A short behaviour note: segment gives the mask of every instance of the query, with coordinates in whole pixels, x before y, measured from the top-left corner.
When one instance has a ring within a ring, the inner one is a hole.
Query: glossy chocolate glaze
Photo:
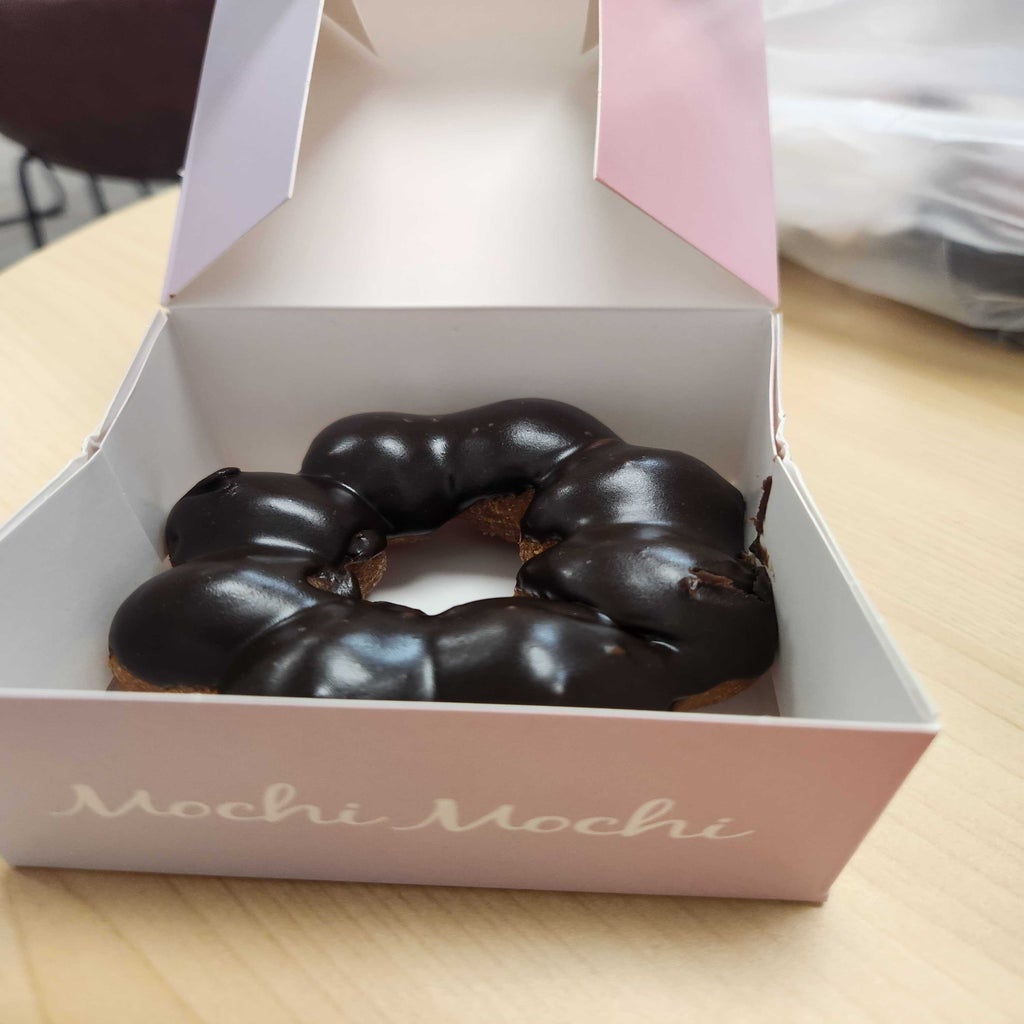
[[[224,468],[201,480],[174,505],[165,526],[165,541],[170,562],[175,566],[198,558],[280,554],[311,558],[321,564],[336,565],[370,556],[385,548],[387,524],[355,494],[326,479],[283,473],[242,472],[236,468]]]
[[[600,613],[576,604],[528,598],[508,598],[467,603],[435,616],[390,603],[349,601],[318,607],[285,621],[250,643],[229,666],[222,689],[224,693],[642,708],[664,710],[680,694],[679,681],[693,666],[690,654],[625,633]]]
[[[390,536],[433,531],[481,497],[518,494],[542,481],[563,458],[596,440],[616,437],[613,432],[588,414],[560,402],[518,398],[443,416],[418,416],[394,413],[371,413],[347,417],[327,427],[315,438],[302,463],[302,473],[344,483],[387,520]]]
[[[688,693],[702,691],[718,681],[755,677],[765,670],[765,652],[774,652],[777,640],[771,587],[765,570],[749,556],[733,557],[697,541],[680,528],[641,524],[617,524],[587,527],[525,563],[517,576],[518,591],[544,598],[592,605],[598,599],[600,611],[626,632],[669,644],[690,653]]]
[[[735,554],[743,548],[745,504],[741,493],[701,461],[683,453],[630,445],[617,439],[591,445],[555,468],[530,504],[522,523],[523,535],[539,540],[568,538],[586,527],[624,523],[684,526],[688,534],[710,546]]]
[[[258,636],[235,658],[225,674],[221,688],[223,693],[375,699],[436,700],[435,669],[423,623],[429,618],[418,610],[390,603],[340,599],[296,615]]]
[[[202,559],[180,565],[145,582],[121,605],[112,623],[110,637],[112,654],[133,674],[157,685],[217,688],[233,654],[254,637],[304,609],[339,599],[334,595],[309,585],[305,578],[315,565],[308,559],[251,557],[223,561]]]
[[[127,672],[156,685],[210,688],[233,693],[667,709],[679,697],[704,691],[728,679],[756,677],[772,663],[777,641],[772,592],[764,569],[742,550],[745,507],[740,493],[700,461],[684,454],[628,445],[595,419],[563,403],[524,398],[437,417],[379,413],[350,416],[329,426],[313,442],[297,475],[219,470],[195,486],[176,504],[167,521],[167,546],[174,568],[141,586],[121,607],[111,627],[111,653]],[[516,584],[521,597],[468,603],[431,617],[396,604],[363,601],[346,564],[373,556],[391,537],[430,531],[480,499],[529,491],[535,494],[521,524],[524,537],[557,544],[523,564]]]

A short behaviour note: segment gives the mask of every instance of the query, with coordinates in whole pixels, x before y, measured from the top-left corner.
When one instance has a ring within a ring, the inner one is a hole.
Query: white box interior
[[[179,295],[166,324],[156,326],[89,455],[34,511],[6,528],[0,563],[16,606],[0,620],[0,642],[17,654],[5,665],[4,688],[101,690],[106,685],[105,644],[110,616],[134,586],[162,567],[162,523],[173,502],[198,479],[221,465],[290,471],[321,427],[347,413],[380,409],[440,413],[513,396],[555,397],[590,411],[632,442],[691,451],[738,484],[754,511],[764,477],[775,479],[765,533],[780,612],[781,655],[769,681],[726,710],[796,719],[905,723],[931,722],[932,712],[891,648],[810,503],[794,466],[776,456],[772,317],[758,293],[592,178],[598,81],[591,1],[484,3],[445,0],[426,9],[411,0],[374,0],[360,8],[374,54],[329,18],[332,13],[359,37],[349,4],[329,4],[317,47],[304,127],[304,72],[319,13],[316,3],[238,5],[230,0],[232,62],[224,51],[206,68],[178,230],[228,250]],[[504,553],[455,539],[443,572],[417,578],[414,555],[378,593],[432,610],[510,590],[514,560]],[[285,187],[301,127],[295,196],[245,234],[245,218]],[[253,135],[253,111],[266,115]]]
[[[638,308],[716,308],[765,306],[768,302],[747,285],[594,178],[599,72],[597,48],[582,52],[589,0],[449,0],[425,6],[417,0],[372,0],[359,9],[377,52],[373,54],[327,17],[321,27],[302,131],[293,197],[285,203],[256,161],[279,160],[294,147],[296,110],[283,110],[281,91],[271,88],[270,47],[285,47],[283,31],[261,37],[250,24],[252,58],[236,72],[249,77],[222,99],[226,109],[246,95],[260,96],[259,139],[242,114],[221,118],[191,143],[182,238],[202,249],[223,231],[233,243],[221,258],[184,289],[175,283],[175,303],[206,306],[457,307],[500,306]],[[237,204],[238,228],[262,203],[271,214],[235,242],[227,225]],[[261,152],[277,132],[277,154]],[[301,49],[297,42],[288,66],[293,69]]]
[[[878,628],[810,507],[793,468],[776,457],[772,436],[772,317],[767,311],[464,311],[212,310],[178,309],[155,337],[140,373],[100,439],[98,451],[32,515],[15,523],[0,547],[0,564],[10,592],[22,598],[0,621],[2,647],[25,653],[6,662],[4,688],[102,689],[108,684],[104,645],[111,614],[136,584],[162,568],[162,523],[172,503],[197,480],[220,465],[294,472],[309,442],[327,422],[349,413],[387,408],[412,412],[445,412],[514,396],[539,396],[571,401],[602,419],[630,441],[691,451],[738,484],[753,511],[765,476],[775,479],[764,533],[779,607],[781,654],[772,674],[779,712],[788,718],[913,724],[932,721],[931,711]],[[463,558],[431,576],[380,593],[438,608],[511,589],[514,564],[501,551],[482,565]],[[767,715],[776,711],[767,682],[751,698],[720,710]]]

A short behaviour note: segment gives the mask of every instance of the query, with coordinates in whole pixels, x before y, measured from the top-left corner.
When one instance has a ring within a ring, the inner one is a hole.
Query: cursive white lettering
[[[701,836],[701,832],[687,832],[688,822],[683,819],[673,819],[655,820],[674,809],[675,802],[667,798],[659,798],[647,802],[637,809],[627,820],[619,834],[625,836],[636,836],[660,828],[666,828],[670,837],[674,839],[697,838]]]
[[[573,825],[570,819],[562,816],[538,816],[525,821],[521,827],[522,830],[537,833],[547,833],[561,831]]]
[[[517,831],[517,826],[513,825],[510,817],[515,807],[511,804],[504,804],[475,820],[462,825],[459,821],[457,800],[448,798],[437,798],[434,807],[428,816],[418,823],[410,826],[392,826],[392,830],[401,831],[419,830],[436,823],[448,832],[464,832],[471,831],[486,824],[492,824],[504,830]]]
[[[394,831],[414,831],[434,827],[453,833],[465,833],[488,827],[510,832],[545,834],[570,830],[579,835],[605,837],[633,837],[656,831],[672,839],[730,840],[754,835],[754,830],[728,831],[735,820],[730,817],[721,817],[700,829],[685,819],[667,816],[675,809],[675,800],[657,797],[642,804],[626,819],[603,816],[584,817],[576,820],[562,815],[537,815],[516,823],[516,804],[504,803],[474,818],[466,815],[454,798],[437,798],[426,816],[413,824],[388,826]],[[334,817],[315,804],[297,802],[297,788],[289,783],[279,782],[266,786],[260,802],[226,801],[213,805],[197,800],[180,800],[169,803],[164,810],[156,804],[147,789],[137,789],[121,803],[107,803],[92,786],[80,783],[72,785],[73,803],[65,809],[50,812],[52,816],[67,817],[87,812],[106,819],[120,818],[133,812],[164,818],[199,819],[213,815],[228,821],[276,824],[298,818],[313,825],[382,826],[392,820],[385,816],[364,817],[361,803],[347,802]]]
[[[381,824],[387,821],[387,817],[379,817],[362,820],[358,820],[356,816],[360,808],[360,804],[356,803],[348,803],[338,816],[337,821],[343,824],[358,826],[364,826]]]
[[[345,824],[355,824],[356,822],[347,820],[351,815],[351,811],[347,811],[336,817],[325,817],[321,808],[313,804],[290,804],[296,795],[295,787],[287,783],[276,783],[266,788],[263,800],[263,820],[269,823],[276,823],[295,815],[305,815],[310,823],[318,825]]]
[[[620,820],[616,818],[600,817],[590,817],[581,819],[574,824],[573,828],[577,833],[585,835],[603,836],[608,835],[617,835],[621,834],[621,830],[617,827]],[[595,824],[600,822],[607,823],[615,827],[610,830],[598,830],[594,828]]]
[[[225,802],[217,805],[216,810],[217,815],[228,820],[239,821],[263,821],[262,816],[257,814],[255,805],[245,802]],[[240,813],[238,809],[242,809],[249,813]]]
[[[192,818],[205,817],[211,814],[211,810],[210,806],[202,802],[185,800],[173,803],[168,807],[167,814],[171,816],[185,818]]]
[[[103,818],[114,818],[122,816],[133,810],[138,810],[154,816],[167,816],[169,812],[159,810],[154,807],[149,792],[144,789],[137,790],[119,807],[108,808],[91,786],[80,784],[73,784],[72,789],[76,799],[74,804],[66,810],[49,812],[53,816],[72,816],[86,809]]]
[[[743,837],[754,834],[753,830],[748,830],[727,834],[721,834],[721,830],[729,823],[733,822],[735,819],[728,817],[717,819],[717,822],[707,827],[701,831],[700,836],[708,839],[723,840]]]

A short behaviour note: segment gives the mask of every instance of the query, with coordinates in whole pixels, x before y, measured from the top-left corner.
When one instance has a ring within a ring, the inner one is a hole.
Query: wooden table
[[[371,1022],[874,1021],[1024,1021],[1024,817],[1021,800],[1024,543],[1024,354],[1007,351],[958,327],[786,267],[785,394],[792,450],[850,561],[942,712],[946,728],[821,907],[754,902],[132,875],[0,868],[0,1023],[24,1022]],[[156,305],[175,196],[168,193],[105,219],[0,274],[0,519],[13,512],[69,458],[100,417]]]

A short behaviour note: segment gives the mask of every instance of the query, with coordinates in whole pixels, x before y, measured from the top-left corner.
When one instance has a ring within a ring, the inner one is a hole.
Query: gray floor
[[[85,176],[76,172],[59,170],[58,177],[67,194],[66,212],[60,216],[44,221],[43,231],[47,241],[53,241],[88,222],[97,216]],[[19,214],[23,208],[17,181],[17,167],[22,151],[18,145],[0,135],[0,221]],[[0,269],[31,253],[34,249],[28,227],[24,223],[0,227]],[[102,191],[111,210],[127,205],[141,197],[137,183],[114,179],[102,179]],[[42,175],[36,173],[32,178],[39,202],[46,202],[50,191]]]

